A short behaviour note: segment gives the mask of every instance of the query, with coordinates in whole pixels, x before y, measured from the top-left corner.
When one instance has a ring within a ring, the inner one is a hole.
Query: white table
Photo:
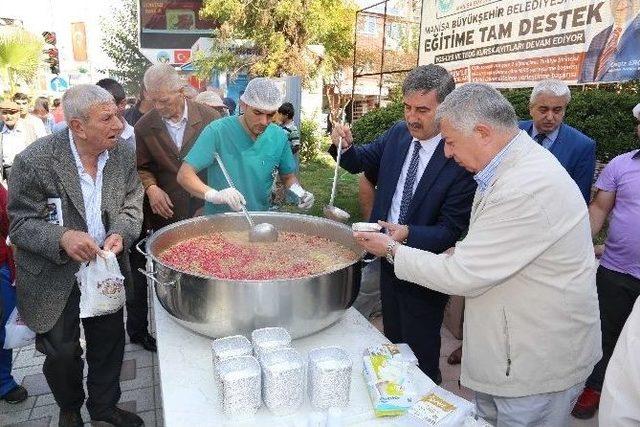
[[[228,419],[222,412],[212,366],[211,339],[195,333],[174,322],[155,297],[154,311],[158,348],[158,355],[164,416],[164,424],[169,427],[187,426],[192,427],[220,425],[265,426],[306,426],[309,413],[313,411],[307,400],[297,414],[286,417],[275,417],[263,405],[255,416],[250,419],[241,421]],[[354,362],[352,376],[350,403],[348,407],[342,409],[342,425],[399,425],[397,418],[375,418],[371,402],[362,373],[362,352],[367,346],[390,342],[358,312],[351,307],[339,322],[328,328],[311,336],[294,340],[293,345],[305,358],[311,349],[323,346],[336,345],[343,347],[351,356]],[[420,391],[425,393],[437,387],[433,382],[416,367],[412,367],[411,374]]]

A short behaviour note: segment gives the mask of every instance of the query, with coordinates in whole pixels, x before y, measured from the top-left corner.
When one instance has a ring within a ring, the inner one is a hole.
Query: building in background
[[[72,84],[94,82],[107,75],[100,71],[113,67],[112,60],[102,51],[101,42],[103,36],[100,23],[102,18],[110,15],[112,6],[118,5],[116,1],[102,1],[68,0],[63,1],[47,0],[21,0],[19,1],[3,1],[0,10],[0,27],[2,22],[13,21],[13,25],[19,25],[30,32],[40,35],[46,32],[55,34],[58,59],[59,75],[51,73],[50,67],[43,66],[42,72],[35,84],[38,94],[48,93],[54,96],[56,87],[62,90]]]
[[[341,81],[336,81],[327,92],[329,96],[353,98],[352,110],[346,112],[347,120],[354,120],[371,110],[385,104],[390,94],[390,90],[399,84],[404,79],[404,74],[398,71],[409,70],[417,66],[418,54],[418,44],[421,2],[413,0],[389,0],[385,3],[378,0],[357,0],[360,9],[357,15],[355,38],[355,55],[353,65],[344,70]],[[353,88],[353,74],[362,76],[355,78],[355,88]]]

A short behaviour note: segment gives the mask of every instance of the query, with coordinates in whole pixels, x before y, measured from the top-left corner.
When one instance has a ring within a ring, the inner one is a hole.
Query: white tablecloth
[[[284,417],[275,417],[263,405],[253,418],[241,421],[228,419],[222,412],[218,397],[218,391],[213,372],[211,349],[211,339],[195,333],[174,322],[155,297],[154,312],[156,327],[164,419],[165,426],[172,427],[186,426],[191,427],[223,425],[258,426],[306,426],[309,415],[313,410],[307,401],[295,415]],[[353,364],[350,403],[348,407],[342,409],[342,425],[350,426],[403,425],[398,418],[375,418],[372,405],[362,373],[362,352],[368,346],[390,342],[358,312],[351,307],[342,319],[332,326],[311,336],[294,340],[293,345],[305,358],[311,349],[324,346],[337,345],[342,347],[352,356]],[[438,387],[416,367],[412,367],[410,373],[414,382],[423,394]],[[461,425],[464,414],[462,410],[447,419],[446,425]],[[461,398],[451,395],[464,407],[472,405]]]

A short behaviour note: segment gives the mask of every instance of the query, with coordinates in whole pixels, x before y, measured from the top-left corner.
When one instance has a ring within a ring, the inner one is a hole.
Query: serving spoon
[[[333,181],[331,194],[329,204],[323,207],[323,213],[326,218],[331,219],[335,221],[344,223],[350,218],[350,214],[334,205],[334,201],[336,192],[339,168],[340,161],[342,149],[342,137],[340,137],[337,149],[336,163],[335,168]]]
[[[252,242],[276,242],[278,239],[278,231],[271,223],[264,223],[254,224],[254,223],[244,204],[242,204],[241,209],[250,226],[249,239]],[[227,182],[230,187],[236,189],[224,164],[218,153],[215,153],[214,155]]]

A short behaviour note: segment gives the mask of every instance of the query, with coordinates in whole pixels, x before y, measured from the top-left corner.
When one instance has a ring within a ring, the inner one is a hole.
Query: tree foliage
[[[598,160],[605,162],[620,154],[638,148],[638,139],[636,132],[636,123],[631,112],[638,101],[637,92],[640,82],[636,80],[622,84],[594,86],[572,88],[572,98],[567,108],[565,122],[581,131],[595,140]],[[399,101],[367,113],[353,124],[352,130],[355,144],[368,143],[391,127],[395,122],[404,118],[403,103]],[[525,120],[530,118],[528,105],[531,88],[507,89],[501,91],[514,107],[519,118]]]
[[[151,63],[140,51],[138,47],[139,43],[137,4],[136,0],[122,0],[121,6],[112,8],[111,17],[102,19],[103,31],[102,48],[115,64],[115,68],[106,70],[110,76],[120,82],[124,86],[126,93],[133,94],[138,92],[144,73]]]
[[[0,79],[8,85],[10,92],[14,92],[16,85],[20,79],[29,82],[36,76],[38,69],[43,63],[43,50],[44,44],[40,37],[21,29],[20,29],[0,35]]]
[[[235,71],[246,70],[252,75],[269,76],[296,75],[301,77],[304,84],[321,73],[329,72],[351,55],[353,44],[353,31],[355,6],[342,0],[255,0],[250,2],[243,0],[205,0],[199,14],[204,18],[215,20],[220,25],[213,32],[213,47],[207,55],[196,58],[195,65],[199,74],[207,76],[213,71]],[[324,53],[309,48],[310,45],[323,45]]]

